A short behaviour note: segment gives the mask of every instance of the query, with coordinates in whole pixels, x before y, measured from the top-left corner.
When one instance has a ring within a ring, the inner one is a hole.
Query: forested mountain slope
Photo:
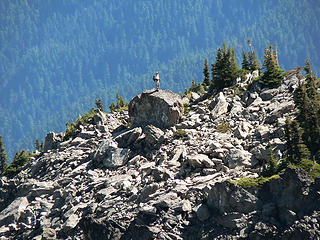
[[[95,98],[101,97],[106,106],[112,101],[117,91],[128,100],[141,90],[153,87],[152,74],[159,69],[161,76],[161,86],[177,92],[190,85],[192,78],[202,82],[202,67],[205,56],[212,62],[214,53],[224,40],[232,44],[240,51],[242,47],[246,48],[247,39],[251,38],[255,49],[261,59],[265,44],[278,42],[280,62],[288,69],[304,64],[305,58],[310,58],[314,69],[319,73],[320,59],[317,49],[320,49],[319,37],[320,23],[320,3],[316,0],[274,0],[259,2],[251,0],[197,1],[193,0],[161,1],[142,0],[138,1],[108,0],[107,2],[94,0],[90,1],[62,0],[58,1],[22,0],[13,1],[5,0],[0,3],[0,133],[4,138],[9,155],[22,148],[32,148],[33,141],[38,137],[42,138],[48,130],[60,131],[64,129],[64,123],[75,117],[92,106]]]

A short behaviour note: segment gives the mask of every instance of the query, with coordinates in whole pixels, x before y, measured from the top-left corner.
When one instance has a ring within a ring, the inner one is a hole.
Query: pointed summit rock
[[[153,89],[154,90],[148,90],[136,96],[130,101],[129,106],[129,114],[131,122],[134,126],[140,126],[153,125],[160,128],[168,128],[173,126],[178,123],[183,114],[183,105],[182,101],[181,96],[169,90],[161,90],[157,91]]]

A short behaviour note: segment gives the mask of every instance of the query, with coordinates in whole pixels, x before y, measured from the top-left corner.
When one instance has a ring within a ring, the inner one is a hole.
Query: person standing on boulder
[[[157,71],[155,76],[153,76],[153,79],[156,83],[156,90],[159,91],[160,85],[160,80],[159,71],[158,73]]]

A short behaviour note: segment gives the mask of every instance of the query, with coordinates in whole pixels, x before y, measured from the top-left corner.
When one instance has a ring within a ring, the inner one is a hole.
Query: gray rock
[[[76,214],[72,214],[71,217],[70,215],[66,221],[63,226],[63,230],[64,232],[68,232],[76,227],[80,221],[80,219],[78,215]]]
[[[51,181],[48,181],[44,182],[36,182],[33,187],[34,188],[30,191],[30,195],[34,197],[40,196],[44,194],[52,194],[57,186]]]
[[[195,168],[200,168],[204,167],[213,168],[215,165],[210,159],[207,155],[203,154],[199,154],[195,155],[187,156],[188,161],[189,165]]]
[[[191,92],[191,100],[194,101],[200,98],[200,95],[195,92]]]
[[[83,129],[82,128],[81,132],[76,136],[80,138],[87,139],[94,138],[96,135],[95,131],[90,131]]]
[[[251,162],[252,154],[249,152],[245,150],[237,149],[231,149],[229,153],[227,154],[226,159],[227,159],[229,168],[233,168],[247,166],[251,166]]]
[[[110,186],[111,187],[104,188],[100,190],[96,193],[96,198],[101,201],[105,199],[111,198],[111,195],[116,192],[118,191],[114,188]]]
[[[57,147],[57,143],[60,139],[61,140],[57,135],[57,134],[53,132],[49,132],[49,134],[48,132],[45,138],[44,148],[44,152],[48,152],[46,151],[54,149]]]
[[[262,213],[264,216],[271,217],[276,217],[277,213],[277,209],[275,204],[271,202],[272,203],[268,203],[264,205],[263,205],[262,209]]]
[[[255,130],[255,136],[258,138],[268,139],[270,135],[270,128],[267,126],[263,125],[259,125]]]
[[[244,228],[247,224],[247,220],[245,215],[240,213],[235,212],[233,213],[228,213],[225,215],[220,216],[216,218],[217,223],[223,226],[224,227],[232,229],[240,229]]]
[[[42,230],[41,239],[46,240],[56,240],[57,238],[56,231],[53,229],[49,227],[42,227]]]
[[[243,107],[241,103],[239,102],[235,102],[232,107],[230,112],[230,116],[234,116],[239,115],[241,114],[244,108]]]
[[[178,207],[182,207],[180,206],[181,200],[176,193],[172,192],[169,193],[165,194],[164,194],[160,196],[159,197],[156,201],[154,205],[156,208],[161,209],[165,209],[169,208],[173,209]]]
[[[196,214],[199,220],[202,221],[206,221],[209,217],[210,219],[210,212],[207,205],[203,204],[199,206],[198,207],[196,210]]]
[[[118,167],[122,166],[128,162],[130,150],[125,148],[118,148],[116,143],[111,140],[104,140],[99,146],[99,147],[95,153],[93,159],[98,162],[102,162],[105,167],[110,168]]]
[[[138,202],[144,202],[148,201],[150,195],[154,193],[159,189],[159,185],[155,183],[154,183],[150,185],[149,185],[142,189],[142,190],[138,198]]]
[[[80,220],[79,225],[83,232],[85,236],[85,239],[91,239],[89,240],[100,239],[109,239],[120,240],[122,233],[125,230],[115,221],[110,220],[107,218],[96,219],[94,216],[90,215],[84,217]],[[124,238],[127,239],[133,239],[129,237],[130,238]],[[140,235],[136,233],[138,237]],[[138,239],[142,239],[144,238],[140,238]]]
[[[293,211],[289,209],[279,209],[280,215],[279,213],[280,217],[279,215],[280,219],[280,221],[286,225],[291,225],[297,218],[297,214]]]
[[[262,145],[259,144],[258,146],[253,148],[253,149],[250,150],[250,153],[252,153],[256,159],[260,160],[261,161],[269,161],[270,159],[270,150],[266,147]]]
[[[164,136],[164,132],[160,129],[152,125],[149,125],[144,128],[145,140],[148,146],[152,148],[156,147],[156,146],[161,144],[165,140]]]
[[[93,116],[93,120],[94,124],[98,125],[99,126],[104,125],[107,121],[105,113],[101,112],[98,108],[97,110],[97,113]]]
[[[291,112],[295,107],[295,106],[294,102],[283,102],[274,110],[269,114],[268,114],[266,119],[265,122],[270,124],[276,122],[278,118],[283,117],[284,114],[287,113]]]
[[[25,211],[25,210],[29,204],[27,197],[20,197],[18,198],[17,198],[6,208],[0,213],[0,226],[6,226],[13,223],[17,222],[22,212]]]
[[[241,187],[235,185],[228,182],[223,182],[221,183],[216,183],[208,192],[208,198],[207,202],[208,206],[213,208],[222,213],[231,212],[235,212],[248,213],[256,209],[258,201],[257,197]]]
[[[272,89],[269,89],[265,90],[260,93],[260,96],[263,101],[267,101],[270,100],[279,93],[279,90],[276,88]]]
[[[174,174],[168,169],[167,169],[160,167],[156,167],[152,172],[153,178],[154,176],[155,181],[159,182],[161,181],[165,181],[169,179],[169,178],[173,178]]]
[[[217,118],[228,111],[228,103],[225,98],[222,92],[220,92],[214,99],[211,103],[210,106],[211,110],[212,108],[211,114],[213,118]]]
[[[176,207],[176,210],[179,210],[183,212],[191,212],[192,210],[191,202],[189,200],[183,199],[180,203],[177,209]]]
[[[135,142],[140,136],[142,134],[142,130],[141,127],[137,127],[130,130],[126,131],[123,133],[117,136],[114,140],[118,143],[118,147],[125,148],[129,146]]]
[[[244,131],[240,128],[236,128],[233,133],[234,133],[234,136],[241,139],[245,139],[248,135],[248,132]]]
[[[141,94],[137,95],[130,101],[129,106],[129,113],[130,119],[133,125],[137,126],[148,125],[150,124],[160,128],[169,128],[173,126],[178,123],[183,114],[184,109],[183,104],[181,100],[181,96],[169,90],[161,90],[157,91],[153,90],[147,90]]]

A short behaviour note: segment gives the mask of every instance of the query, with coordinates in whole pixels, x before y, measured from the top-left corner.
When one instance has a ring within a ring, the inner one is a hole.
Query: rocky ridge
[[[0,239],[169,239],[319,239],[320,207],[320,180],[311,182],[306,172],[298,169],[288,169],[277,178],[273,179],[261,186],[245,189],[228,181],[248,177],[257,177],[263,163],[269,160],[269,146],[273,147],[275,157],[280,160],[285,154],[284,126],[286,117],[294,116],[295,108],[292,93],[299,80],[298,76],[292,74],[278,89],[262,89],[258,83],[252,83],[249,90],[241,90],[251,82],[239,82],[236,86],[225,89],[213,98],[192,104],[199,96],[192,94],[190,110],[182,115],[183,107],[180,103],[171,105],[175,107],[175,115],[178,111],[179,124],[168,124],[165,129],[158,126],[143,124],[135,124],[130,127],[130,116],[124,111],[108,115],[98,111],[88,124],[80,126],[77,135],[70,139],[63,141],[63,134],[48,133],[45,143],[45,152],[34,158],[30,162],[17,176],[11,179],[2,178],[0,182]],[[150,103],[153,109],[169,109],[166,91],[161,91],[151,98],[146,97],[142,104],[135,108],[135,116],[139,116],[145,105]],[[161,115],[161,110],[149,117],[157,121]],[[131,105],[139,105],[139,97],[132,99]],[[151,96],[150,91],[143,96]],[[180,99],[183,103],[190,100]],[[171,100],[173,95],[169,93]]]

